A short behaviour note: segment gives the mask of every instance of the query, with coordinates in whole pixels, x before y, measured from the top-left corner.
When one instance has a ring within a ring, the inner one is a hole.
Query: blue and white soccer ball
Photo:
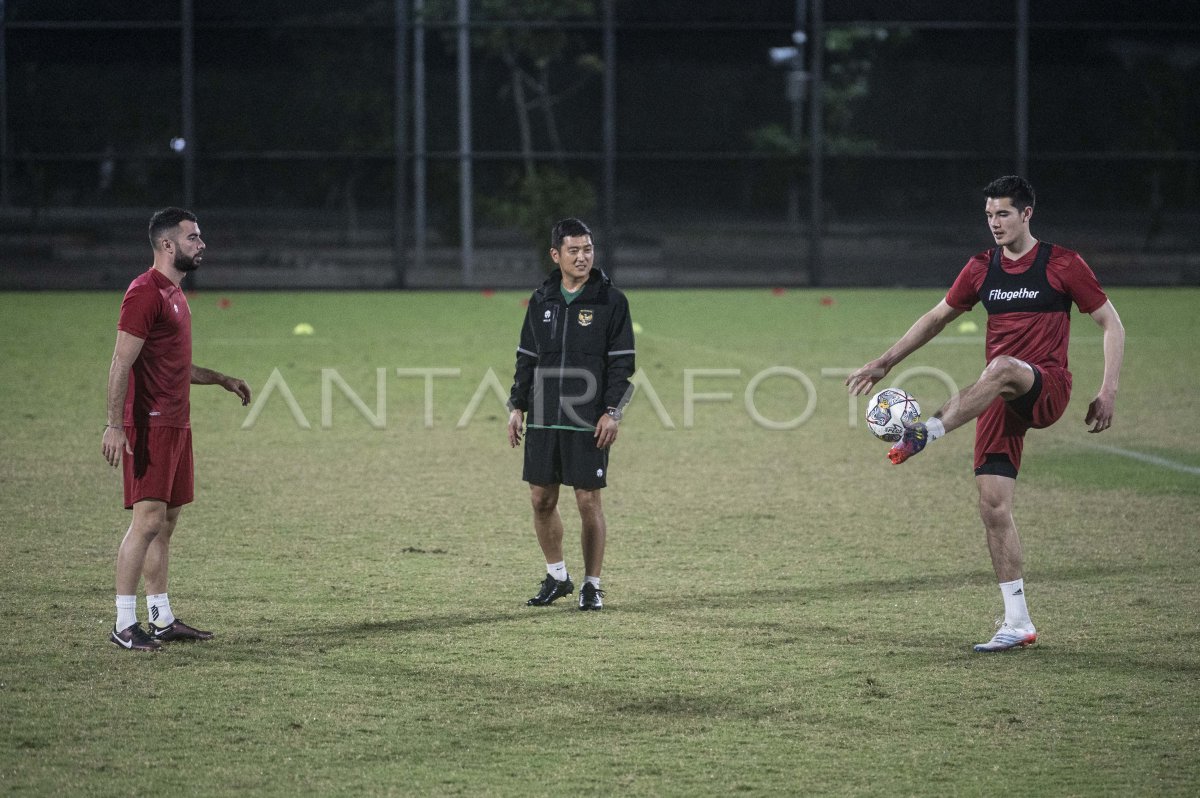
[[[876,437],[888,442],[897,442],[902,438],[904,423],[912,424],[921,416],[921,410],[916,399],[899,388],[888,388],[879,392],[872,397],[867,407],[865,418],[868,428]]]

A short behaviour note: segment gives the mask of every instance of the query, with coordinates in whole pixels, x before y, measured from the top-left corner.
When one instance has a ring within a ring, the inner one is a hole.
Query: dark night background
[[[254,218],[283,210],[295,212],[343,246],[390,241],[393,201],[393,2],[197,0],[195,8],[195,198],[197,212],[220,219],[230,240],[253,241]],[[839,236],[859,241],[863,233],[942,238],[967,253],[982,233],[978,187],[1015,167],[1014,3],[944,2],[826,2],[824,233],[834,279],[875,284],[880,280],[838,266]],[[785,71],[771,64],[767,48],[790,44],[795,0],[616,0],[616,191],[610,243],[627,247],[626,265],[636,264],[635,251],[664,246],[670,234],[725,232],[729,240],[779,239],[779,253],[801,248],[807,216],[788,224],[786,194],[794,176],[807,208],[807,132],[793,152],[784,152],[792,110],[785,94]],[[1157,282],[1193,282],[1200,270],[1190,259],[1200,222],[1200,28],[1191,2],[1073,2],[1030,2],[1029,175],[1039,190],[1041,217],[1078,248],[1159,257]],[[7,80],[8,207],[0,208],[6,240],[44,241],[64,212],[95,239],[123,242],[126,217],[137,222],[153,206],[180,202],[181,161],[168,145],[182,126],[179,3],[10,0],[4,4]],[[504,26],[477,24],[472,52],[476,222],[480,247],[523,247],[521,192],[528,159],[547,193],[547,174],[568,182],[556,205],[583,196],[584,212],[596,215],[603,151],[600,2],[473,1],[475,23],[535,19],[540,6],[553,10],[557,41],[544,47],[553,123],[532,111],[529,153],[523,156],[508,67],[482,40]],[[430,247],[452,250],[458,241],[458,130],[452,0],[427,0],[428,203]],[[784,269],[784,281],[805,281],[803,264]],[[962,264],[956,261],[927,276],[934,284]],[[453,268],[431,281],[453,284]]]

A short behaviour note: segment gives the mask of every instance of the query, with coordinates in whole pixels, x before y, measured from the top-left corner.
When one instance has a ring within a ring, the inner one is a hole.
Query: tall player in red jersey
[[[1022,547],[1011,511],[1026,430],[1050,426],[1062,416],[1070,397],[1072,379],[1067,360],[1072,302],[1103,329],[1103,381],[1089,407],[1084,421],[1094,434],[1111,427],[1124,348],[1124,331],[1120,318],[1090,269],[1078,253],[1032,238],[1029,227],[1035,200],[1033,188],[1025,178],[1010,176],[996,179],[984,189],[986,216],[996,247],[970,258],[944,299],[922,317],[884,354],[852,373],[846,382],[852,395],[864,395],[899,362],[939,334],[946,325],[981,301],[988,312],[985,367],[977,382],[955,395],[924,424],[907,425],[902,440],[892,447],[888,458],[897,465],[923,450],[926,444],[977,418],[974,463],[980,510],[992,562],[1005,603],[1005,619],[991,641],[974,646],[975,651],[992,652],[1027,646],[1038,639],[1025,602]]]
[[[154,256],[152,267],[131,282],[121,305],[116,344],[108,378],[107,419],[102,441],[103,456],[114,468],[123,464],[125,508],[133,510],[133,520],[119,548],[116,567],[117,619],[109,638],[116,646],[131,650],[155,650],[167,641],[209,639],[213,634],[186,625],[173,615],[166,592],[170,541],[183,505],[193,500],[193,473],[189,397],[191,384],[216,384],[237,395],[246,406],[252,394],[245,382],[192,364],[190,310],[180,284],[185,275],[199,266],[205,249],[195,214],[179,208],[165,208],[150,219],[149,234]],[[136,590],[144,574],[150,630],[143,630],[136,617]]]

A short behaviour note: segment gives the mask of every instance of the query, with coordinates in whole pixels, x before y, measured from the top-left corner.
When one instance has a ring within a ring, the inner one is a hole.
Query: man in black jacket
[[[599,610],[603,607],[600,580],[607,531],[599,492],[606,486],[609,447],[615,442],[624,407],[632,394],[630,379],[634,372],[634,339],[627,299],[601,270],[594,267],[594,247],[590,230],[581,220],[570,218],[558,222],[552,230],[550,256],[558,267],[531,296],[517,352],[515,375],[509,402],[508,436],[511,447],[519,446],[525,428],[524,480],[530,483],[536,536],[545,557],[547,574],[537,595],[527,601],[529,606],[545,606],[574,591],[563,553],[563,524],[557,508],[560,484],[573,486],[582,524],[581,538],[586,580],[579,593],[580,610]]]

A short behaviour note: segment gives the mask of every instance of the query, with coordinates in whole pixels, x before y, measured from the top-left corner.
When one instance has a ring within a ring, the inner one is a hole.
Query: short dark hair
[[[1022,209],[1035,206],[1035,193],[1032,185],[1027,179],[1013,174],[995,179],[983,189],[984,196],[990,199],[1007,198],[1011,200],[1014,207]]]
[[[565,237],[591,236],[592,232],[583,221],[573,217],[560,220],[553,227],[551,233],[551,247],[556,250],[560,250]]]
[[[175,228],[185,220],[199,223],[196,215],[188,210],[176,207],[168,207],[156,211],[149,220],[149,236],[152,248],[156,248],[156,242],[164,232]]]

